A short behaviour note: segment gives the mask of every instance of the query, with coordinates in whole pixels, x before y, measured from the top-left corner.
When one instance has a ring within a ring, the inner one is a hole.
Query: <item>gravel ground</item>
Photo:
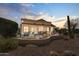
[[[12,51],[9,52],[9,55],[12,56],[61,56],[65,55],[65,56],[69,55],[68,56],[74,55],[72,56],[79,55],[79,39],[78,38],[76,39],[70,39],[68,40],[60,39],[56,37],[54,38],[57,40],[54,40],[49,44],[48,45],[39,47],[34,45],[29,45],[25,47],[20,46],[16,49]],[[53,38],[52,37],[52,39],[53,39]]]

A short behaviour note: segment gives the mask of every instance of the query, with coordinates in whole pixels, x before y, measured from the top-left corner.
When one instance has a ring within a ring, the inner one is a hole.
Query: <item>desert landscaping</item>
[[[68,41],[65,37],[65,39],[63,38],[59,38],[61,37],[57,38],[59,37],[51,37],[50,40],[51,38],[51,42],[46,44],[47,45],[39,46],[31,44],[27,44],[26,46],[18,46],[18,48],[14,50],[9,52],[10,53],[6,55],[15,56],[78,56],[79,54],[79,39],[78,38],[76,39],[68,39]],[[39,44],[40,44],[40,43],[39,42]]]
[[[15,4],[0,4],[0,56],[79,56],[79,17],[78,13],[79,9],[78,10],[79,4],[77,3],[76,5],[75,3],[69,4],[71,3],[67,4],[51,4],[53,3],[49,4],[39,4],[41,3],[35,4],[26,4],[28,3],[24,4],[20,3],[19,4],[15,3],[17,4],[13,3]],[[56,5],[56,9],[55,7]]]

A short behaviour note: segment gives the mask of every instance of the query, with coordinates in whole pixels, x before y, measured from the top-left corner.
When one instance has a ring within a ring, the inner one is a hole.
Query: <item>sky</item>
[[[48,21],[58,20],[57,19],[57,18],[61,18],[68,15],[73,16],[79,16],[79,3],[0,3],[0,17],[4,17],[5,18],[10,19],[17,22],[18,24],[19,22],[20,24],[21,18],[25,17],[23,18],[37,19],[43,18],[44,19]]]

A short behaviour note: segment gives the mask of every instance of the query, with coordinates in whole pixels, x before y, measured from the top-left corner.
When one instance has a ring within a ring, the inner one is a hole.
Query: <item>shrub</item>
[[[0,52],[7,52],[16,48],[17,48],[18,44],[18,41],[15,39],[9,39],[11,38],[6,39],[2,38],[2,40],[0,37]]]
[[[0,35],[4,36],[5,37],[10,37],[15,36],[18,29],[18,24],[16,22],[3,18],[0,17]]]
[[[59,29],[59,33],[64,35],[68,35],[68,30],[65,28],[61,28],[63,29]]]

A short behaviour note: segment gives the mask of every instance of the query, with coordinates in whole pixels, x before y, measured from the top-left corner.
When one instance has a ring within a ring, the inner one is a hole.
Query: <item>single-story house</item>
[[[55,27],[52,23],[44,20],[43,19],[35,20],[23,18],[21,20],[21,34],[28,33],[33,33],[31,34],[38,33],[43,33],[47,35],[48,36],[52,34],[53,32],[53,27]]]

